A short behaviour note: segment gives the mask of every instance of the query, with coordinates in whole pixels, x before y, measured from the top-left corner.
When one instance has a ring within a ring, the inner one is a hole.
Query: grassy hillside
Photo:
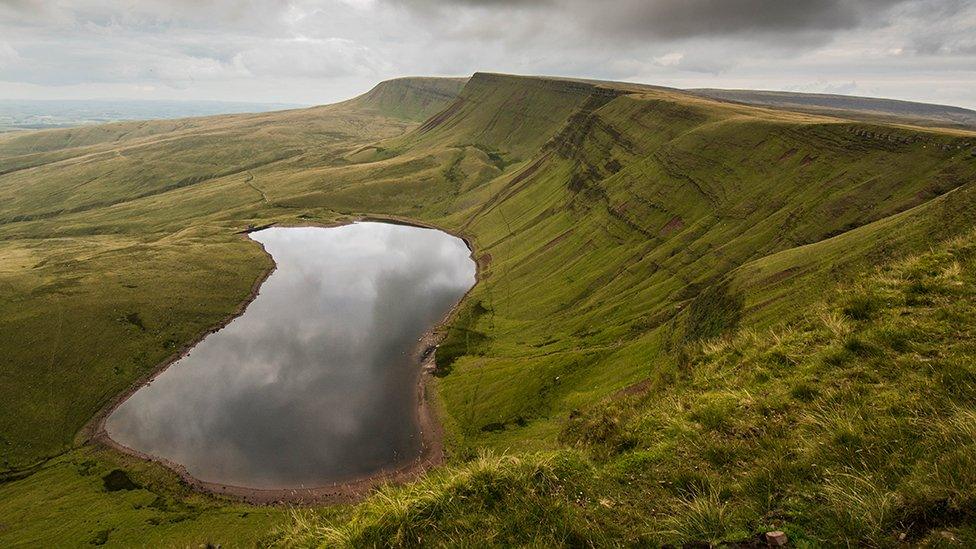
[[[456,98],[467,81],[467,78],[435,78],[411,77],[382,82],[365,94],[349,101],[347,106],[353,106],[365,110],[372,110],[382,115],[419,122],[423,121],[440,111]]]
[[[749,330],[698,346],[682,367],[670,371],[666,382],[635,384],[568,416],[558,437],[565,450],[509,456],[485,454],[404,488],[389,488],[359,506],[351,518],[326,519],[298,511],[293,525],[279,531],[277,541],[292,546],[396,546],[510,544],[543,546],[632,545],[696,542],[750,542],[756,533],[782,528],[797,545],[889,546],[901,541],[914,544],[971,546],[976,540],[976,407],[976,233],[970,232],[924,254],[898,261],[835,290],[803,314],[772,330]]]
[[[819,94],[773,91],[709,89],[697,89],[692,92],[711,98],[748,104],[761,105],[807,112],[873,119],[895,119],[902,122],[924,125],[957,127],[971,129],[976,128],[976,111],[958,107],[897,100],[832,94]]]
[[[176,544],[255,540],[286,519],[281,509],[257,508],[224,534],[224,502],[182,492],[168,472],[83,445],[82,426],[114,396],[234,311],[270,264],[258,248],[235,233],[249,225],[329,223],[373,214],[420,220],[463,234],[473,242],[482,275],[438,349],[436,390],[448,438],[451,465],[436,476],[355,509],[316,510],[296,527],[281,526],[281,539],[310,544],[329,539],[409,543],[424,524],[447,522],[427,540],[460,541],[480,530],[496,533],[495,542],[590,542],[731,539],[779,522],[814,540],[882,540],[899,522],[885,522],[873,533],[851,534],[812,522],[828,509],[821,476],[775,477],[801,499],[777,516],[782,499],[757,500],[743,476],[778,466],[760,448],[803,453],[820,438],[800,433],[824,394],[861,413],[851,394],[813,386],[814,397],[777,408],[776,441],[727,439],[724,422],[769,420],[741,394],[766,399],[761,367],[728,350],[787,338],[747,335],[770,327],[798,338],[789,351],[808,359],[843,339],[796,333],[821,330],[812,311],[844,306],[823,297],[883,263],[928,251],[934,242],[969,234],[976,220],[976,136],[972,132],[864,122],[719,102],[675,90],[607,83],[478,73],[469,80],[404,79],[386,83],[354,101],[299,111],[107,126],[0,136],[0,353],[0,397],[10,404],[0,416],[0,453],[9,483],[0,484],[0,506],[58,505],[65,530],[51,530],[40,517],[26,515],[0,536],[10,543],[50,544],[108,530],[106,542],[124,544],[147,519],[123,495],[163,498],[169,518],[182,516],[182,504],[202,510],[152,534]],[[873,356],[851,350],[840,363],[825,362],[810,385],[871,369],[915,350]],[[100,477],[116,469],[128,471],[140,488],[119,494],[99,488]],[[732,447],[678,490],[665,487],[705,464],[703,440]],[[893,374],[885,391],[915,395],[914,378]],[[700,511],[707,522],[719,515],[721,533],[697,531],[690,514]],[[884,490],[896,490],[907,472],[885,472]],[[801,380],[778,371],[767,376],[790,387]],[[932,419],[949,422],[949,394]],[[869,318],[850,318],[843,330],[860,330]],[[933,477],[926,489],[947,490],[949,480]],[[86,502],[102,506],[96,531]],[[911,535],[923,537],[940,525],[933,523]],[[915,446],[940,451],[933,438]],[[942,323],[938,306],[926,322]]]

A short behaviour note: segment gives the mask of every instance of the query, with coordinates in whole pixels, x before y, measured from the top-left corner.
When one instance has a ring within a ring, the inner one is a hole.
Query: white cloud
[[[330,78],[358,75],[375,77],[392,68],[368,48],[346,39],[338,38],[329,38],[325,39],[302,37],[287,39],[277,39],[238,53],[233,57],[233,64],[246,70],[248,74],[259,77],[266,76],[288,76]]]
[[[847,91],[976,107],[976,3],[971,0],[816,0],[783,7],[772,0],[679,0],[586,2],[581,0],[233,0],[0,0],[0,97],[24,92],[52,96],[102,92],[126,95],[322,103],[346,98],[385,78],[411,74],[462,75],[481,70],[631,80],[663,85]],[[761,4],[768,8],[751,15],[743,7]]]
[[[7,42],[0,42],[0,70],[17,63],[20,61],[20,56],[16,49]]]
[[[684,54],[679,52],[670,52],[654,58],[654,62],[659,65],[665,67],[671,67],[679,65],[684,57]]]
[[[805,84],[794,85],[785,87],[784,91],[790,91],[810,93],[842,94],[847,95],[865,94],[866,92],[857,85],[856,81],[838,82],[823,80],[818,81]]]

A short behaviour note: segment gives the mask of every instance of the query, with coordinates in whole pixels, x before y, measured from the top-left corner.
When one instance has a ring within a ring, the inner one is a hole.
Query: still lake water
[[[205,481],[255,488],[311,488],[360,477],[406,463],[420,455],[421,442],[417,417],[417,339],[439,322],[475,282],[475,265],[463,240],[436,230],[382,223],[360,223],[332,228],[271,228],[250,234],[272,255],[278,266],[243,314],[201,343],[121,404],[106,421],[107,434],[122,445],[184,465],[192,476]]]

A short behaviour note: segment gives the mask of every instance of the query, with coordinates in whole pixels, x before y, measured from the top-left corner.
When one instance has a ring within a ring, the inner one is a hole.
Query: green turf
[[[925,251],[943,240],[970,233],[976,213],[976,135],[964,131],[862,122],[716,102],[677,91],[640,86],[477,73],[470,80],[400,79],[341,104],[301,110],[0,135],[0,355],[0,458],[8,481],[0,486],[0,504],[61,506],[62,538],[38,515],[28,514],[0,528],[0,542],[81,543],[109,527],[92,523],[91,500],[99,499],[105,523],[125,525],[144,519],[132,504],[81,482],[65,464],[93,451],[76,435],[98,409],[172,353],[233,313],[270,263],[258,247],[235,233],[250,225],[331,223],[374,214],[415,219],[464,235],[473,241],[482,276],[446,332],[435,383],[452,459],[446,471],[393,497],[397,511],[366,505],[347,525],[300,516],[301,528],[290,528],[282,511],[258,508],[232,532],[253,541],[279,523],[278,537],[313,543],[316,535],[383,544],[420,527],[438,513],[458,525],[427,539],[475,542],[478,530],[491,531],[500,545],[537,537],[540,543],[675,541],[750,535],[780,519],[811,540],[837,541],[841,527],[819,530],[812,525],[830,505],[819,479],[789,479],[803,501],[780,518],[736,485],[771,462],[706,470],[698,493],[660,493],[646,475],[628,488],[625,472],[636,466],[659,474],[707,441],[716,462],[737,459],[740,442],[714,439],[696,425],[720,432],[741,413],[758,422],[740,395],[765,395],[760,366],[701,354],[701,340],[747,341],[757,349],[775,340],[744,335],[807,317],[838,287],[882,264]],[[146,543],[164,538],[179,546],[203,539],[194,532],[224,532],[223,502],[187,495],[162,482],[156,492],[177,502],[196,501],[207,510],[169,527],[145,526]],[[779,433],[805,428],[824,389],[817,385],[795,378],[796,410],[777,418]],[[876,358],[853,343],[834,375],[877,369]],[[488,515],[440,502],[445,484],[473,491]],[[591,505],[578,509],[560,479],[563,469],[577,476]],[[886,391],[912,398],[915,380],[895,376]],[[882,521],[884,527],[847,539],[880,543],[897,524]],[[494,506],[527,506],[520,516],[492,516]],[[539,476],[538,494],[508,494]],[[155,479],[167,476],[157,468],[124,463]],[[106,541],[135,542],[121,525]],[[411,497],[424,499],[424,517],[412,516]],[[841,402],[860,415],[860,401],[840,392]],[[637,383],[650,398],[618,396]],[[903,471],[877,485],[891,491]],[[694,373],[712,368],[718,377],[702,380]],[[688,413],[668,424],[663,418],[678,409]],[[550,516],[553,529],[529,522]],[[122,458],[99,452],[99,464]],[[926,489],[949,489],[937,478]],[[923,440],[916,449],[939,449]]]
[[[194,547],[212,545],[243,546],[267,543],[269,532],[279,527],[288,516],[281,508],[247,506],[193,494],[179,484],[175,476],[137,462],[99,451],[85,449],[72,452],[53,460],[26,481],[8,483],[0,488],[0,513],[4,517],[1,534],[4,547],[53,547],[102,545],[136,547]]]
[[[356,508],[351,517],[323,518],[299,513],[273,539],[291,546],[478,546],[482,544],[548,546],[654,545],[693,542],[717,544],[748,541],[766,530],[784,530],[798,546],[891,546],[900,541],[925,546],[970,546],[976,542],[976,306],[976,233],[972,232],[924,254],[899,261],[833,291],[797,318],[772,330],[748,330],[697,346],[684,365],[661,374],[667,380],[633,385],[564,418],[558,437],[563,449],[546,453],[482,454],[409,486],[384,490]]]

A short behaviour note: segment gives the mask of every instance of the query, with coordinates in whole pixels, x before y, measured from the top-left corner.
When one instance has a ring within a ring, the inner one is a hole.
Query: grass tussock
[[[357,508],[350,519],[321,522],[313,511],[295,511],[292,526],[281,531],[277,540],[280,545],[296,547],[403,547],[440,546],[464,541],[484,545],[531,545],[542,547],[565,545],[589,545],[606,543],[606,531],[590,527],[589,520],[580,510],[588,489],[585,479],[593,475],[582,457],[570,451],[552,454],[525,456],[498,456],[486,453],[467,463],[426,477],[406,487],[383,489]]]

